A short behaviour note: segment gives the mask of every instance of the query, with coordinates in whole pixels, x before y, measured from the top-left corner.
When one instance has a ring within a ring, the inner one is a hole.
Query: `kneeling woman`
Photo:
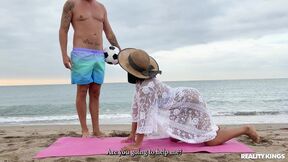
[[[238,128],[220,129],[213,121],[205,102],[198,91],[193,88],[172,88],[156,79],[156,75],[161,73],[157,62],[144,51],[138,49],[128,48],[121,51],[119,55],[119,63],[123,69],[128,72],[128,79],[131,84],[131,77],[135,79],[136,87],[136,91],[132,106],[132,128],[130,136],[122,142],[133,142],[122,149],[127,150],[132,150],[139,149],[141,146],[145,135],[157,135],[161,137],[171,137],[172,141],[182,141],[188,143],[204,143],[210,146],[219,145],[235,137],[242,135],[247,135],[256,142],[259,142],[259,136],[253,127],[249,126],[243,126]]]

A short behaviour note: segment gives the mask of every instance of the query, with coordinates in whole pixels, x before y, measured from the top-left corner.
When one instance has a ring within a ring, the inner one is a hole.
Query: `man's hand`
[[[71,62],[70,58],[66,55],[67,56],[63,56],[63,63],[66,68],[71,70],[72,63]]]
[[[139,145],[134,144],[130,144],[126,146],[125,145],[122,149],[121,147],[121,151],[126,151],[139,150],[141,146]]]
[[[121,141],[121,143],[135,143],[135,134],[130,134],[127,138]]]

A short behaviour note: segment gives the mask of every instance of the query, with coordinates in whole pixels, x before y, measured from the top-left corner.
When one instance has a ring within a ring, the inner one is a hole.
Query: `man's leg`
[[[78,85],[77,88],[76,105],[77,111],[81,126],[82,130],[82,137],[88,137],[89,135],[89,131],[86,122],[86,116],[87,108],[86,101],[87,91],[89,87],[89,85]]]
[[[105,135],[101,132],[100,133],[99,122],[99,100],[101,85],[95,83],[91,83],[89,89],[89,94],[90,98],[89,103],[89,108],[91,116],[93,131],[93,135],[97,136],[101,136]]]

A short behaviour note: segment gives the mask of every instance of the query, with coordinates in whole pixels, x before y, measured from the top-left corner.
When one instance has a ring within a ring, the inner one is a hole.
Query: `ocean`
[[[164,82],[172,87],[192,87],[198,89],[201,93],[206,101],[209,108],[214,119],[217,124],[237,124],[260,123],[288,123],[288,79],[263,79],[261,80],[233,80],[211,81],[188,81]],[[34,86],[0,86],[0,125],[20,125],[79,124],[78,118],[75,106],[76,85],[36,85]],[[107,83],[102,86],[100,101],[100,124],[129,124],[131,120],[130,109],[135,86],[127,83]],[[88,120],[90,120],[90,114],[87,114]]]

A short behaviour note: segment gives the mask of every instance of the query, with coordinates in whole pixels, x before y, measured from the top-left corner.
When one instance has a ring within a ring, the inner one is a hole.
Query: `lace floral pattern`
[[[136,84],[136,92],[134,96],[134,100],[132,106],[132,121],[137,123],[137,133],[149,134],[151,135],[156,134],[162,136],[170,136],[172,137],[188,143],[199,143],[211,140],[215,138],[218,127],[213,123],[205,102],[202,98],[198,90],[191,88],[172,88],[154,78]],[[158,130],[166,130],[161,132]]]

